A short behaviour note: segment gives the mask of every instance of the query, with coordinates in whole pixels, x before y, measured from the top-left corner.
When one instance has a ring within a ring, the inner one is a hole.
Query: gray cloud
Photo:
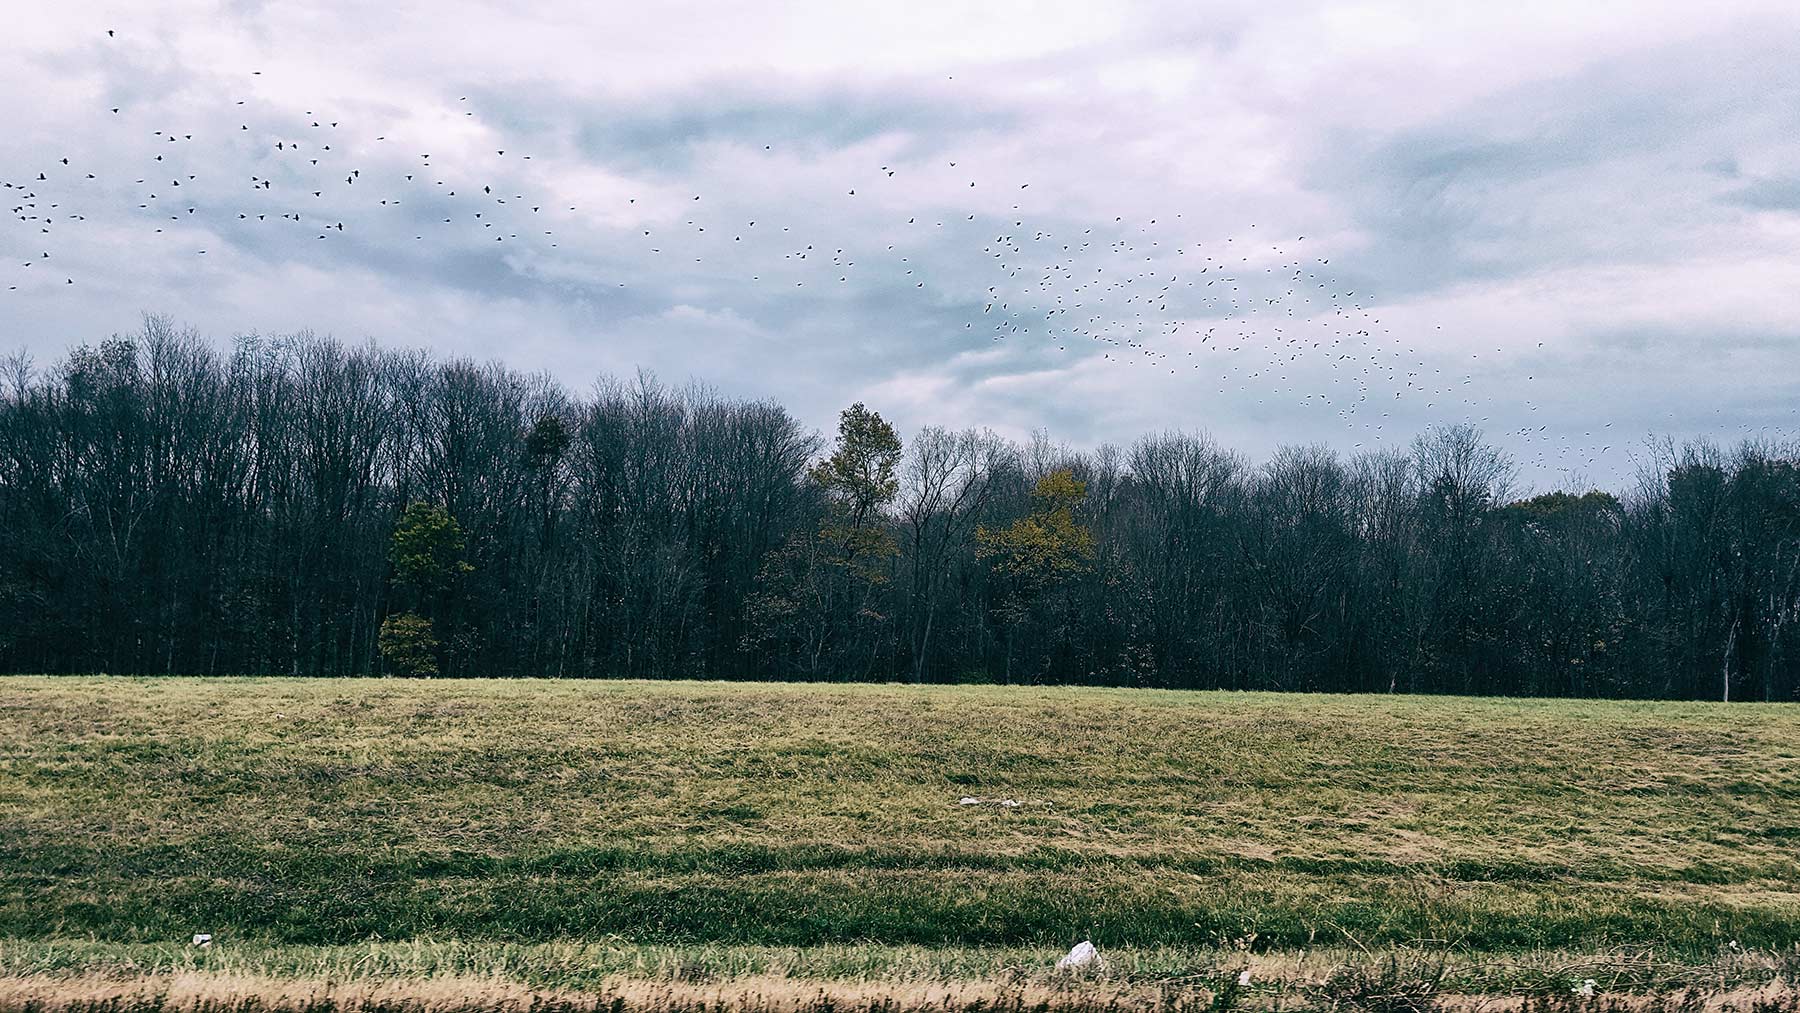
[[[1729,202],[1757,210],[1780,210],[1800,212],[1800,178],[1786,179],[1760,179],[1728,192],[1724,198]]]
[[[734,82],[717,82],[712,85],[650,103],[583,105],[574,128],[575,145],[586,158],[640,172],[677,175],[691,171],[711,147],[736,146],[752,150],[779,146],[785,154],[832,151],[892,135],[906,135],[906,143],[893,149],[896,163],[941,152],[970,131],[1005,131],[1018,128],[1018,119],[1010,111],[993,106],[962,103],[849,83],[836,90],[788,94],[748,91]],[[531,97],[515,96],[504,107],[516,108],[530,103]]]
[[[24,344],[42,359],[162,311],[216,335],[310,329],[548,368],[574,387],[639,368],[782,401],[822,428],[846,401],[865,398],[903,424],[987,425],[1021,438],[1040,426],[1087,446],[1169,428],[1203,428],[1257,456],[1287,442],[1385,446],[1438,422],[1477,420],[1522,459],[1529,480],[1551,485],[1575,469],[1615,485],[1645,432],[1727,435],[1790,423],[1800,392],[1800,228],[1800,79],[1791,62],[1800,16],[1778,3],[1730,4],[1702,23],[1679,3],[1637,5],[1626,15],[1554,4],[1430,11],[1405,3],[1195,12],[1183,5],[918,4],[903,22],[843,5],[695,5],[621,21],[573,4],[520,14],[481,0],[399,5],[373,26],[348,7],[316,16],[282,4],[179,1],[101,25],[75,14],[34,10],[0,46],[0,88],[31,97],[0,144],[11,217],[0,231],[0,346]]]

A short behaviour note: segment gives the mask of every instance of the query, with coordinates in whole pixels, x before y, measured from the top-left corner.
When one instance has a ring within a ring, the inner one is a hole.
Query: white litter
[[[1246,968],[1239,974],[1237,982],[1239,986],[1248,986],[1251,984],[1252,976],[1250,969]]]
[[[1593,997],[1596,991],[1597,983],[1595,979],[1586,979],[1573,990],[1575,994],[1582,997]]]
[[[203,933],[195,933],[192,938],[192,944],[197,947],[205,948],[210,946],[213,938],[211,934]]]
[[[1073,947],[1069,953],[1059,960],[1056,966],[1058,970],[1070,970],[1083,968],[1093,964],[1099,959],[1098,951],[1090,941],[1084,940]]]
[[[981,804],[983,800],[978,798],[965,796],[959,800],[959,804],[964,806]]]

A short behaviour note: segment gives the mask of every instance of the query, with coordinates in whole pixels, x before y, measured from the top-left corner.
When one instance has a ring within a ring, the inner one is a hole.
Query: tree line
[[[138,334],[78,348],[47,369],[16,355],[0,377],[0,670],[48,672],[612,677],[1093,683],[1157,687],[1796,700],[1800,685],[1800,452],[1764,443],[1656,445],[1632,489],[1516,495],[1513,464],[1469,425],[1432,428],[1407,448],[1339,455],[1322,446],[1284,447],[1260,465],[1198,434],[1168,433],[1091,451],[930,427],[904,438],[868,406],[846,408],[836,434],[816,435],[777,404],[636,379],[600,381],[586,394],[501,366],[309,337],[240,339],[227,351],[154,318]]]

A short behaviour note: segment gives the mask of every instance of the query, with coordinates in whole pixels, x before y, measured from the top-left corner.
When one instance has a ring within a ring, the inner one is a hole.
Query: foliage
[[[794,535],[768,555],[758,574],[757,586],[744,604],[751,630],[744,641],[749,649],[777,659],[814,678],[847,671],[865,677],[875,664],[875,639],[868,635],[888,620],[877,594],[891,577],[889,568],[898,546],[882,512],[894,500],[899,484],[895,474],[903,450],[897,434],[882,417],[859,402],[843,410],[833,453],[813,466],[807,474],[826,499],[813,540]]]
[[[529,461],[534,468],[541,469],[551,467],[563,457],[572,441],[566,423],[555,415],[548,414],[538,417],[527,436],[525,446]]]
[[[440,646],[430,619],[412,612],[389,615],[382,624],[378,642],[381,653],[391,673],[409,677],[429,677],[438,675],[438,654]]]
[[[1071,653],[1065,649],[1074,635],[1071,597],[1064,582],[1086,570],[1093,555],[1092,531],[1075,521],[1075,512],[1086,497],[1086,484],[1075,478],[1069,469],[1057,469],[1039,479],[1032,489],[1032,511],[1003,529],[976,528],[977,556],[991,561],[1005,588],[994,610],[1006,632],[1006,661],[1003,678],[1010,683],[1014,677],[1016,648],[1023,631],[1034,630],[1041,634],[1040,642],[1053,646],[1032,674],[1039,681],[1052,673],[1053,666]]]
[[[890,424],[859,401],[841,412],[836,446],[832,454],[812,467],[809,476],[833,498],[843,503],[849,525],[859,526],[869,520],[871,512],[892,501],[899,488],[895,473],[902,455],[901,441]]]
[[[1507,510],[1525,522],[1544,523],[1572,517],[1603,517],[1616,521],[1623,518],[1623,508],[1616,496],[1596,489],[1578,495],[1562,491],[1546,493],[1508,504]]]
[[[1092,531],[1076,522],[1075,510],[1086,497],[1086,484],[1075,478],[1069,469],[1059,469],[1039,479],[1032,491],[1033,511],[1002,530],[979,528],[977,534],[980,556],[992,558],[997,569],[1024,585],[1036,589],[1084,570],[1094,554]]]
[[[896,552],[895,541],[879,512],[892,502],[899,488],[895,472],[902,455],[902,443],[889,423],[859,402],[842,411],[834,453],[813,466],[808,475],[826,494],[832,506],[820,523],[819,536],[831,564],[851,570],[861,580],[879,582],[887,578],[882,565]]]
[[[443,507],[429,503],[415,502],[408,505],[396,524],[393,533],[390,554],[396,581],[426,594],[440,594],[448,589],[457,577],[475,569],[463,557],[466,541],[462,528]]]

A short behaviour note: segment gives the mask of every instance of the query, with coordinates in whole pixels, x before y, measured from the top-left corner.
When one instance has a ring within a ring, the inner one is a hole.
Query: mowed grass
[[[431,940],[515,946],[587,942],[681,952],[846,946],[1056,950],[1089,935],[1104,949],[1177,952],[1253,938],[1256,949],[1374,948],[1434,940],[1470,951],[1594,951],[1639,945],[1708,960],[1729,944],[1783,952],[1800,939],[1800,707],[1164,692],[1093,689],[520,681],[383,681],[9,677],[0,680],[0,937],[41,958],[53,940],[159,948],[210,931],[224,948]],[[1017,806],[958,804],[962,796],[1016,800]]]

